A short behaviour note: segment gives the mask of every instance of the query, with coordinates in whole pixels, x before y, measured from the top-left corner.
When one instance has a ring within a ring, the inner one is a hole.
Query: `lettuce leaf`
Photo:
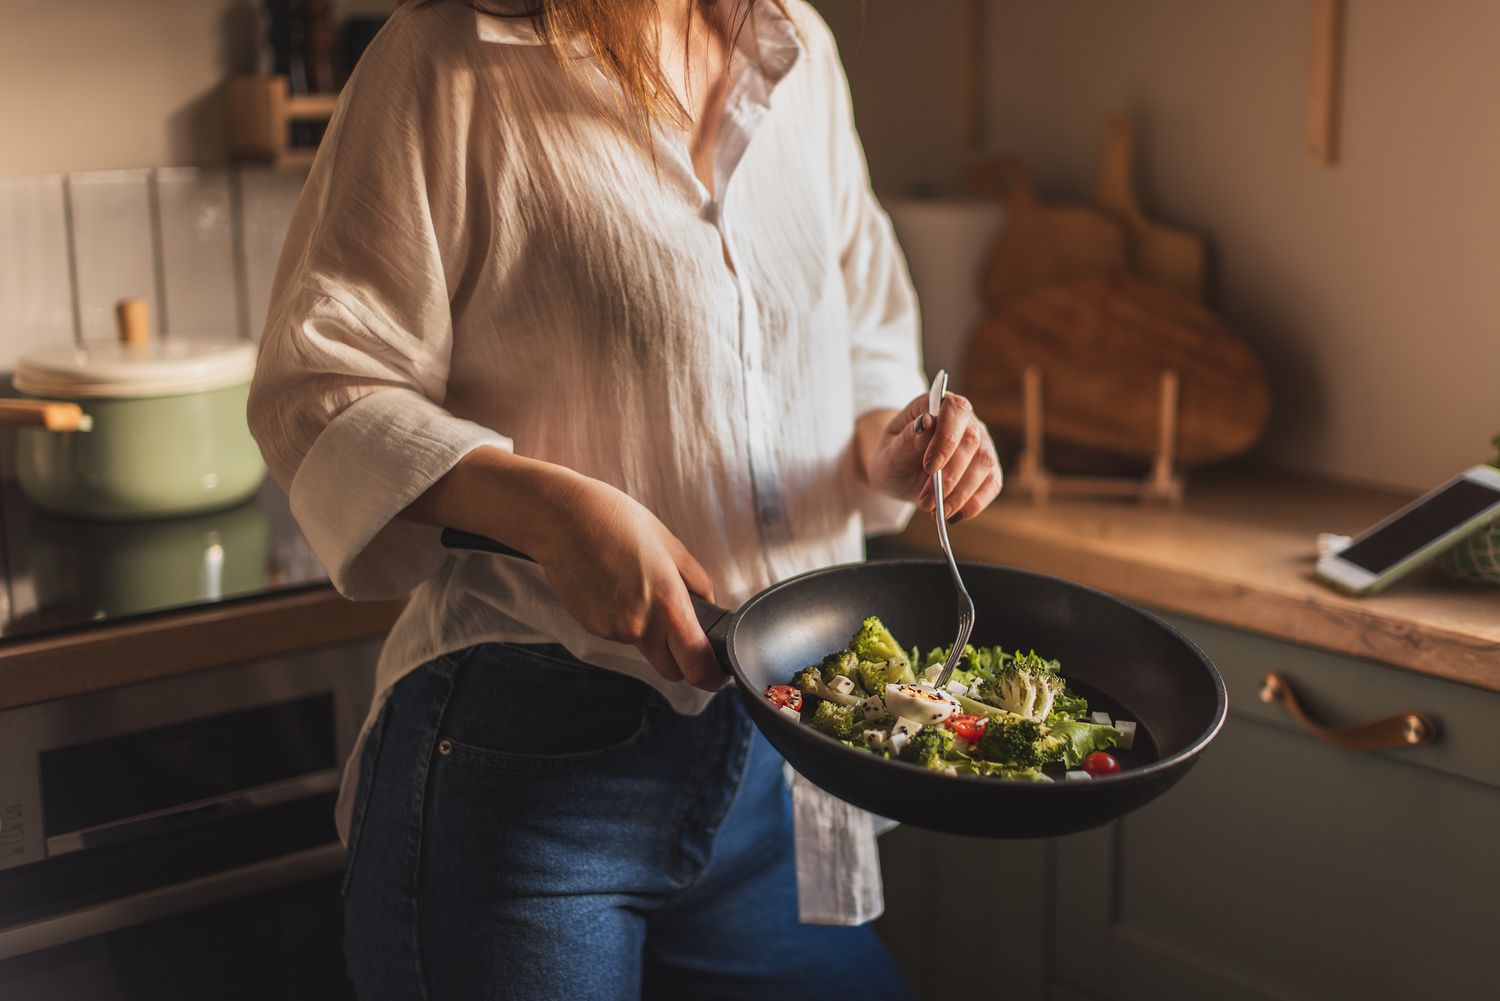
[[[1056,698],[1053,707],[1053,716],[1082,721],[1087,719],[1089,712],[1087,700],[1069,689],[1065,689],[1063,693]]]
[[[1118,733],[1113,727],[1074,720],[1064,720],[1051,727],[1049,735],[1063,740],[1063,763],[1070,768],[1077,768],[1088,754],[1114,747],[1118,740]]]

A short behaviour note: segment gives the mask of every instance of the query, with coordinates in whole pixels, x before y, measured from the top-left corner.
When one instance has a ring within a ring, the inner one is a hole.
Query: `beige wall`
[[[222,95],[223,80],[231,73],[253,71],[257,64],[260,3],[255,0],[10,0],[4,6],[0,50],[0,175],[217,162],[226,159],[227,141]],[[393,0],[344,0],[335,5],[340,15],[390,9]]]
[[[1420,489],[1491,453],[1487,440],[1500,426],[1500,128],[1495,125],[1500,101],[1500,4],[1489,0],[1353,0],[1348,4],[1341,159],[1331,170],[1309,166],[1302,150],[1311,4],[1305,0],[988,0],[986,10],[988,150],[1020,154],[1052,197],[1082,199],[1091,191],[1099,121],[1110,109],[1128,109],[1140,119],[1139,183],[1147,210],[1210,234],[1212,300],[1268,360],[1277,396],[1275,419],[1263,451],[1269,460],[1346,477]],[[883,191],[898,194],[923,185],[953,192],[969,157],[959,145],[953,102],[952,0],[914,4],[869,0],[861,32],[857,0],[823,0],[819,4],[841,37],[874,178]]]

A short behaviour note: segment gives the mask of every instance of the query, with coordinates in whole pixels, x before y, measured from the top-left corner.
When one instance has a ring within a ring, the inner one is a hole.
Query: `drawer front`
[[[1286,677],[1308,714],[1325,725],[1349,725],[1409,712],[1426,714],[1438,724],[1439,738],[1429,745],[1379,752],[1350,752],[1426,768],[1500,788],[1500,694],[1368,661],[1305,647],[1177,615],[1163,615],[1205,650],[1223,675],[1233,716],[1288,730],[1302,729],[1279,703],[1262,703],[1258,697],[1264,675],[1274,670]]]
[[[1500,719],[1500,696],[1188,620],[1177,621],[1220,665],[1230,692],[1231,720],[1197,766],[1166,796],[1106,829],[1058,840],[1053,967],[1059,981],[1111,999],[1298,999],[1490,997],[1495,991],[1489,952],[1500,917],[1500,862],[1492,841],[1500,821],[1500,793],[1483,760]],[[1256,698],[1262,674],[1272,668],[1288,676],[1313,713],[1343,724],[1414,709],[1430,714],[1444,727],[1439,743],[1430,747],[1376,753],[1343,751],[1316,740],[1275,707]]]

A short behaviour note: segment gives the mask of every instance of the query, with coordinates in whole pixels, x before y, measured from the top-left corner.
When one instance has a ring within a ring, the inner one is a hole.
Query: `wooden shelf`
[[[328,121],[335,111],[338,94],[291,94],[287,78],[279,76],[240,76],[230,80],[231,149],[235,157],[265,161],[280,169],[301,169],[311,165],[317,148],[291,145],[292,126],[296,123]]]

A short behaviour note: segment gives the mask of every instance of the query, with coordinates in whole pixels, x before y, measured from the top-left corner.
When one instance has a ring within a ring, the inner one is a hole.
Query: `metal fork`
[[[933,473],[933,490],[935,501],[935,519],[941,546],[953,579],[958,599],[958,631],[951,650],[933,687],[937,689],[945,689],[970,637],[975,619],[975,607],[964,585],[956,563],[948,536],[943,497],[942,474],[940,469]],[[948,378],[946,370],[939,370],[932,384],[928,401],[928,414],[935,427],[942,399],[945,394]]]

